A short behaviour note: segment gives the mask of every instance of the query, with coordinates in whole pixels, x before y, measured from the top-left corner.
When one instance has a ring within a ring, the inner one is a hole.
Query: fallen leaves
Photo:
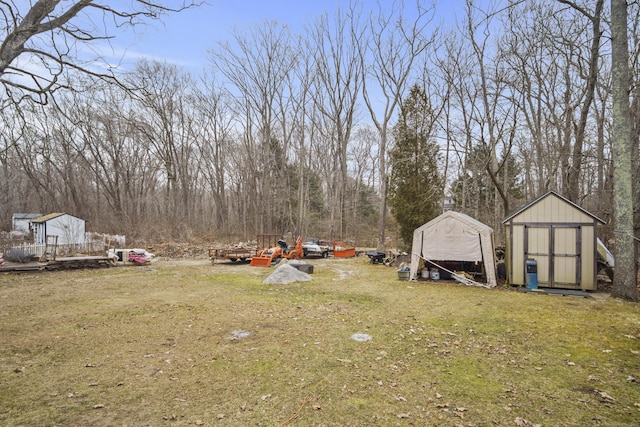
[[[601,314],[610,312],[609,307],[591,310],[593,304],[585,304],[585,313],[573,308],[558,323],[546,319],[553,311],[536,305],[534,314],[510,310],[505,318],[493,318],[507,301],[519,309],[517,293],[492,292],[501,303],[484,304],[480,311],[451,312],[445,302],[460,305],[451,285],[441,298],[439,287],[419,289],[428,293],[427,302],[410,321],[402,318],[406,305],[390,311],[383,291],[371,297],[368,284],[360,290],[335,285],[270,289],[236,284],[218,271],[178,272],[154,275],[153,290],[170,292],[177,277],[197,277],[188,286],[200,287],[194,295],[168,294],[171,304],[158,304],[143,291],[117,277],[116,285],[128,294],[102,307],[90,320],[96,324],[92,330],[79,330],[76,337],[57,325],[38,343],[29,333],[29,346],[6,347],[4,378],[13,390],[34,389],[38,394],[28,399],[11,398],[7,407],[18,408],[22,402],[42,400],[47,407],[69,408],[70,419],[121,419],[128,407],[120,402],[141,402],[138,395],[146,399],[128,414],[131,423],[176,424],[194,426],[199,418],[207,425],[273,424],[294,414],[306,393],[312,397],[293,425],[467,425],[523,425],[571,425],[571,421],[594,426],[593,416],[599,416],[604,426],[612,420],[631,420],[640,413],[637,385],[640,381],[638,339],[623,338],[622,333],[640,334],[628,315],[616,314],[610,324],[603,321]],[[377,338],[369,343],[356,343],[349,339],[355,326]],[[241,327],[253,333],[245,340],[229,341],[230,332]],[[584,316],[596,316],[595,328],[584,328]],[[177,336],[170,353],[165,353],[166,336]],[[227,289],[232,291],[233,307],[224,304]],[[69,325],[86,324],[86,320],[69,317]],[[245,287],[249,292],[238,303],[237,292]],[[146,390],[158,391],[157,398],[146,395]],[[91,409],[94,404],[104,404],[106,409]],[[529,319],[535,314],[537,322],[519,321]],[[380,311],[367,304],[370,298]],[[58,332],[66,338],[53,340]],[[398,344],[399,333],[407,338]],[[324,300],[336,298],[332,306]],[[250,300],[255,293],[263,299]],[[79,313],[88,312],[86,303]],[[106,311],[113,305],[117,312]]]
[[[611,396],[607,393],[603,391],[600,391],[596,390],[596,391],[600,397],[601,401],[604,402],[611,403],[609,402],[614,402],[617,400]]]
[[[462,419],[466,418],[465,417],[465,412],[468,410],[464,407],[457,407],[453,409],[453,414],[458,417]]]
[[[533,424],[527,420],[519,417],[514,420],[515,425],[519,427],[529,426],[536,427],[540,427],[543,425],[539,424]]]

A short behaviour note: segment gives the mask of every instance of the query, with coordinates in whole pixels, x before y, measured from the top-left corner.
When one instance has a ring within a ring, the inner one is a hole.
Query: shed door
[[[537,263],[537,267],[538,283],[545,285],[550,285],[550,269],[551,255],[550,251],[551,247],[550,242],[550,226],[527,226],[525,229],[526,249],[525,260],[529,258],[535,259]]]
[[[538,282],[542,285],[552,287],[575,287],[580,285],[580,226],[565,226],[549,225],[547,226],[529,226],[525,228],[526,250],[525,258],[534,258],[537,262]]]
[[[559,286],[574,286],[580,284],[580,227],[555,227],[554,225],[553,229],[553,284]]]

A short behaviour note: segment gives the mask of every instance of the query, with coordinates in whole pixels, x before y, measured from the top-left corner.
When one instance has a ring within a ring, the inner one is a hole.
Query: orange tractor
[[[287,243],[282,239],[278,240],[277,245],[263,250],[260,254],[251,258],[250,266],[267,267],[271,266],[272,263],[277,263],[282,259],[298,259],[303,256],[302,241],[301,236],[298,236],[295,247],[288,247]]]

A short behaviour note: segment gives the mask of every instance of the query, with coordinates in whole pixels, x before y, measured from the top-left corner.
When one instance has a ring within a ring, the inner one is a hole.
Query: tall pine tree
[[[435,118],[426,93],[420,86],[414,85],[402,105],[399,119],[393,130],[395,145],[390,154],[391,173],[389,180],[389,206],[399,226],[399,234],[404,244],[404,249],[409,249],[412,242],[413,230],[442,213],[443,179],[438,168],[441,158],[438,147],[433,138]]]

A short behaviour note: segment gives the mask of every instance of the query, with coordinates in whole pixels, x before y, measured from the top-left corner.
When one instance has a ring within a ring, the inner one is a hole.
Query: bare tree
[[[26,118],[40,118],[22,127],[22,138],[14,142],[13,151],[19,159],[22,170],[28,178],[32,187],[38,195],[38,207],[50,211],[68,211],[78,215],[86,215],[90,208],[89,197],[92,193],[89,180],[83,179],[87,171],[86,164],[83,158],[83,148],[78,129],[68,117],[66,112],[72,105],[63,100],[59,108],[52,108],[48,106],[37,106],[24,112]]]
[[[137,237],[146,231],[141,225],[148,221],[157,221],[161,218],[154,218],[149,206],[155,192],[160,190],[158,181],[161,164],[153,155],[142,135],[137,132],[134,125],[136,113],[129,95],[118,87],[104,83],[100,85],[91,85],[85,80],[86,89],[79,93],[69,94],[70,107],[66,112],[67,117],[72,120],[78,131],[83,148],[82,153],[89,174],[84,178],[92,181],[94,193],[91,206],[94,211],[89,216],[92,220],[92,225],[100,230]]]
[[[229,216],[228,205],[225,194],[227,182],[226,177],[229,172],[228,167],[228,152],[230,148],[231,130],[234,117],[230,107],[230,101],[228,95],[219,88],[214,77],[204,77],[201,83],[202,88],[197,88],[193,94],[194,109],[198,130],[194,138],[202,158],[206,164],[202,169],[203,176],[213,201],[210,212],[214,219],[214,224],[217,230],[226,230],[226,223],[234,216]]]
[[[370,241],[374,231],[372,225],[366,219],[379,215],[376,208],[373,215],[369,211],[369,204],[378,201],[370,197],[380,181],[377,175],[379,170],[378,163],[379,159],[378,155],[380,142],[380,134],[374,125],[361,125],[356,127],[352,135],[352,139],[348,148],[348,161],[351,166],[350,172],[352,193],[351,202],[352,209],[356,214],[356,219],[350,227],[354,238],[358,241],[365,238]]]
[[[54,92],[61,88],[70,88],[63,76],[66,71],[73,71],[117,83],[121,81],[101,58],[82,58],[77,45],[109,41],[116,29],[127,26],[131,27],[148,20],[159,19],[163,14],[180,11],[200,4],[200,1],[186,1],[168,2],[137,0],[118,6],[91,0],[64,1],[60,0],[38,0],[34,2],[11,1],[0,1],[0,26],[5,34],[0,45],[0,80],[4,93],[1,99],[3,108],[10,103],[17,103],[26,98],[42,103],[47,103]],[[27,62],[38,63],[39,67],[30,67]],[[83,19],[82,14],[94,19]],[[97,63],[101,63],[102,67],[93,67]]]
[[[444,127],[447,138],[447,158],[451,158],[449,151],[453,152],[459,166],[458,171],[458,179],[454,184],[456,188],[451,188],[451,192],[458,193],[457,197],[460,204],[455,208],[463,212],[468,212],[477,217],[479,205],[477,201],[467,204],[468,196],[477,196],[478,192],[468,187],[474,186],[474,180],[468,178],[478,173],[477,167],[478,163],[473,161],[468,161],[472,154],[473,141],[471,132],[467,131],[471,128],[471,110],[474,106],[467,99],[477,99],[469,83],[473,68],[470,54],[466,43],[462,42],[458,33],[452,31],[443,35],[443,54],[439,56],[437,65],[440,76],[447,88],[446,108],[448,113]],[[475,211],[468,211],[472,206]]]
[[[428,26],[431,22],[433,9],[424,8],[420,2],[416,2],[416,14],[410,18],[404,16],[404,3],[394,1],[388,12],[382,9],[378,3],[378,9],[370,13],[368,24],[368,45],[358,46],[365,74],[362,84],[363,97],[373,123],[379,134],[378,157],[378,167],[380,202],[380,218],[378,226],[378,250],[384,250],[387,207],[387,165],[389,125],[406,91],[409,77],[415,72],[414,62],[434,43],[435,31],[427,35]]]
[[[590,11],[571,1],[565,0],[558,0],[560,3],[567,4],[588,19],[592,27],[591,45],[589,50],[588,57],[584,60],[587,64],[585,79],[584,95],[580,107],[579,117],[575,125],[575,139],[571,156],[571,164],[567,168],[566,172],[567,174],[565,190],[565,195],[570,199],[577,202],[581,197],[579,189],[579,180],[582,168],[585,133],[587,125],[587,121],[594,98],[596,85],[598,78],[600,51],[600,42],[602,35],[601,23],[604,0],[597,0],[593,12]]]
[[[632,137],[632,159],[640,159],[640,3],[633,2],[628,5],[628,14],[630,18],[629,34],[631,48],[629,60],[631,68],[631,115]],[[633,192],[634,220],[634,236],[640,236],[640,183],[640,162],[634,161],[632,164],[632,181],[634,184]],[[636,251],[640,253],[640,241],[636,240]]]
[[[0,183],[0,205],[4,207],[0,212],[0,226],[4,225],[8,230],[11,219],[12,212],[26,212],[31,200],[35,198],[27,176],[22,169],[14,148],[15,141],[19,139],[21,134],[24,130],[23,125],[19,123],[18,116],[13,108],[3,110],[0,116],[0,127],[3,131],[0,134]]]
[[[632,127],[630,121],[629,89],[631,80],[629,71],[628,22],[627,0],[611,0],[612,66],[613,108],[613,135],[614,203],[614,218],[616,249],[615,275],[613,286],[612,295],[635,301],[639,300],[637,285],[637,259],[633,231],[633,187],[631,162],[632,146]]]
[[[235,97],[238,116],[243,120],[247,162],[245,166],[250,174],[247,190],[252,192],[249,209],[246,213],[254,222],[253,228],[261,233],[274,231],[274,228],[282,228],[281,220],[292,216],[287,203],[288,189],[286,164],[291,132],[286,121],[286,106],[282,104],[295,95],[287,91],[293,89],[287,82],[297,65],[297,48],[291,44],[291,34],[286,26],[279,25],[275,22],[265,22],[250,33],[244,34],[238,31],[234,32],[234,43],[224,43],[212,53],[211,59],[214,66],[229,82],[231,96]]]
[[[332,230],[331,238],[345,238],[347,214],[345,198],[348,174],[347,155],[347,148],[355,122],[358,100],[362,85],[362,64],[357,47],[362,45],[363,30],[360,20],[360,11],[356,5],[352,5],[348,10],[338,10],[335,14],[332,22],[326,13],[317,19],[311,33],[316,65],[316,76],[313,93],[314,105],[318,111],[324,132],[325,144],[329,157],[323,156],[328,162],[327,166],[331,171],[328,177],[330,220],[332,225],[337,225],[337,230]]]
[[[516,142],[519,154],[524,164],[529,165],[525,170],[525,182],[527,198],[532,198],[551,188],[559,188],[561,184],[553,181],[558,180],[562,157],[559,149],[561,145],[560,132],[554,132],[554,123],[565,123],[558,116],[557,111],[563,111],[564,91],[563,70],[568,67],[559,48],[555,48],[554,38],[558,23],[563,17],[557,17],[557,11],[547,2],[539,2],[532,6],[526,5],[515,6],[509,9],[507,19],[510,30],[504,37],[504,52],[502,57],[509,67],[509,83],[516,93],[512,102],[520,104],[522,120],[518,130],[520,136]]]
[[[173,237],[183,237],[183,229],[192,219],[196,211],[195,206],[196,200],[195,196],[197,179],[200,173],[196,147],[192,139],[193,116],[190,105],[187,101],[188,90],[193,84],[191,77],[176,67],[165,63],[140,61],[128,81],[130,85],[140,87],[135,93],[135,104],[138,114],[132,124],[145,144],[162,163],[165,182],[165,195],[161,209],[176,235]]]
[[[496,219],[510,211],[510,198],[507,189],[501,181],[499,175],[509,157],[512,148],[516,121],[519,106],[509,101],[513,96],[507,84],[507,72],[501,65],[503,52],[497,47],[498,51],[492,59],[490,53],[496,40],[491,39],[492,21],[499,13],[495,11],[482,12],[483,16],[477,22],[474,14],[478,11],[471,0],[466,0],[467,9],[466,36],[471,45],[477,69],[477,74],[470,93],[475,93],[480,101],[475,102],[475,96],[468,96],[472,106],[470,118],[475,122],[475,127],[468,132],[476,132],[476,136],[483,148],[486,159],[483,163],[487,174],[497,192],[502,203],[502,211],[498,211],[498,205],[494,204],[494,211],[491,215]]]

